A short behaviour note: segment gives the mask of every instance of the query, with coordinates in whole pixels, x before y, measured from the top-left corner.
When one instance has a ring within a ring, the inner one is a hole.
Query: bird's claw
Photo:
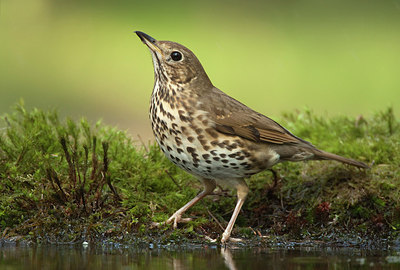
[[[217,241],[217,239],[214,239],[206,235],[203,237],[208,241],[212,243],[218,242]]]
[[[229,236],[231,235],[224,232],[222,236],[221,241],[222,244],[226,244],[229,241],[235,243],[241,242],[244,241],[240,238],[234,238]]]
[[[231,237],[228,239],[230,242],[238,243],[239,242],[243,242],[243,239],[239,238],[235,238]]]
[[[175,213],[164,223],[169,224],[173,223],[173,228],[176,229],[179,222],[180,223],[187,223],[193,220],[191,219],[193,218],[182,218],[180,213]]]
[[[150,225],[150,229],[157,228],[161,227],[162,224],[165,224],[165,222],[160,222],[162,223],[158,222],[152,222]]]

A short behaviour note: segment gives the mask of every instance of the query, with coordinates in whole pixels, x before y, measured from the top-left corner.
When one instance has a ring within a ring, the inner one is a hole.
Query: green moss
[[[13,114],[2,116],[0,135],[0,228],[4,237],[19,236],[36,241],[76,241],[80,239],[131,239],[137,236],[146,237],[162,234],[163,239],[176,240],[186,238],[195,239],[203,235],[218,237],[227,223],[235,206],[236,197],[232,191],[219,190],[192,208],[186,215],[195,219],[187,224],[180,225],[180,230],[175,231],[168,226],[150,229],[151,222],[161,222],[197,194],[201,186],[193,177],[179,169],[167,160],[155,144],[138,147],[126,132],[98,123],[91,125],[84,118],[80,121],[60,120],[56,111],[25,110],[23,104],[18,104]],[[263,234],[289,235],[294,238],[324,234],[328,230],[340,230],[366,233],[378,230],[395,234],[400,227],[400,132],[400,123],[394,116],[392,108],[368,118],[351,119],[347,117],[324,118],[307,111],[297,114],[285,114],[281,122],[296,135],[312,142],[320,148],[332,152],[364,161],[372,165],[370,170],[361,170],[331,161],[318,162],[286,163],[275,166],[280,179],[277,186],[273,187],[273,175],[267,171],[254,176],[248,180],[251,191],[239,217],[234,232],[245,237]]]

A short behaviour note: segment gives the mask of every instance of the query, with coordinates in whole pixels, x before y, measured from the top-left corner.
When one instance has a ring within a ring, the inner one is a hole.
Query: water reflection
[[[240,248],[220,248],[216,246],[201,246],[189,249],[180,247],[156,249],[140,249],[127,247],[123,248],[97,247],[75,247],[55,246],[33,247],[2,246],[0,250],[0,269],[122,269],[177,269],[181,270],[190,269],[229,269],[233,270],[242,269],[283,269],[287,270],[294,269],[351,269],[355,268],[400,269],[400,257],[397,251],[346,249],[320,248],[303,248],[287,249],[257,248],[248,249]]]
[[[232,257],[232,254],[229,248],[227,248],[223,247],[222,249],[221,247],[221,254],[224,260],[225,264],[228,268],[230,270],[235,270],[237,269],[234,261]]]

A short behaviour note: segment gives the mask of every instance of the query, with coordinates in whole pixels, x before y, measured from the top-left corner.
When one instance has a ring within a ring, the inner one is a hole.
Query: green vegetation
[[[132,241],[136,239],[150,239],[156,235],[160,239],[201,239],[204,235],[214,238],[220,235],[234,207],[236,198],[232,192],[219,189],[216,195],[210,196],[191,209],[186,215],[198,218],[188,224],[183,224],[175,231],[167,226],[160,228],[151,228],[151,222],[162,221],[196,194],[201,186],[194,178],[176,167],[165,158],[156,145],[143,145],[137,148],[127,133],[98,123],[91,125],[83,119],[79,122],[59,119],[57,112],[34,109],[28,112],[21,103],[13,113],[1,117],[0,144],[0,227],[3,238],[15,240],[20,239],[37,242],[63,242],[112,240],[117,241]],[[320,148],[364,161],[372,165],[371,169],[365,171],[328,161],[320,162],[284,163],[274,167],[279,176],[278,184],[274,187],[272,174],[267,171],[248,179],[251,192],[234,229],[234,235],[249,238],[255,235],[267,235],[269,240],[276,236],[291,239],[312,238],[330,240],[333,233],[396,235],[400,227],[400,121],[394,117],[392,108],[367,119],[342,117],[324,119],[308,111],[283,116],[282,123],[297,135],[313,142]]]

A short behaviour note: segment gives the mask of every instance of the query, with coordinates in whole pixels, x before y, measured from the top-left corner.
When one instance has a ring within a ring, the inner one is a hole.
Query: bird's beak
[[[149,49],[162,55],[162,50],[158,47],[157,42],[157,40],[148,35],[144,33],[139,31],[135,31],[135,32],[144,44],[146,44],[149,48]]]

